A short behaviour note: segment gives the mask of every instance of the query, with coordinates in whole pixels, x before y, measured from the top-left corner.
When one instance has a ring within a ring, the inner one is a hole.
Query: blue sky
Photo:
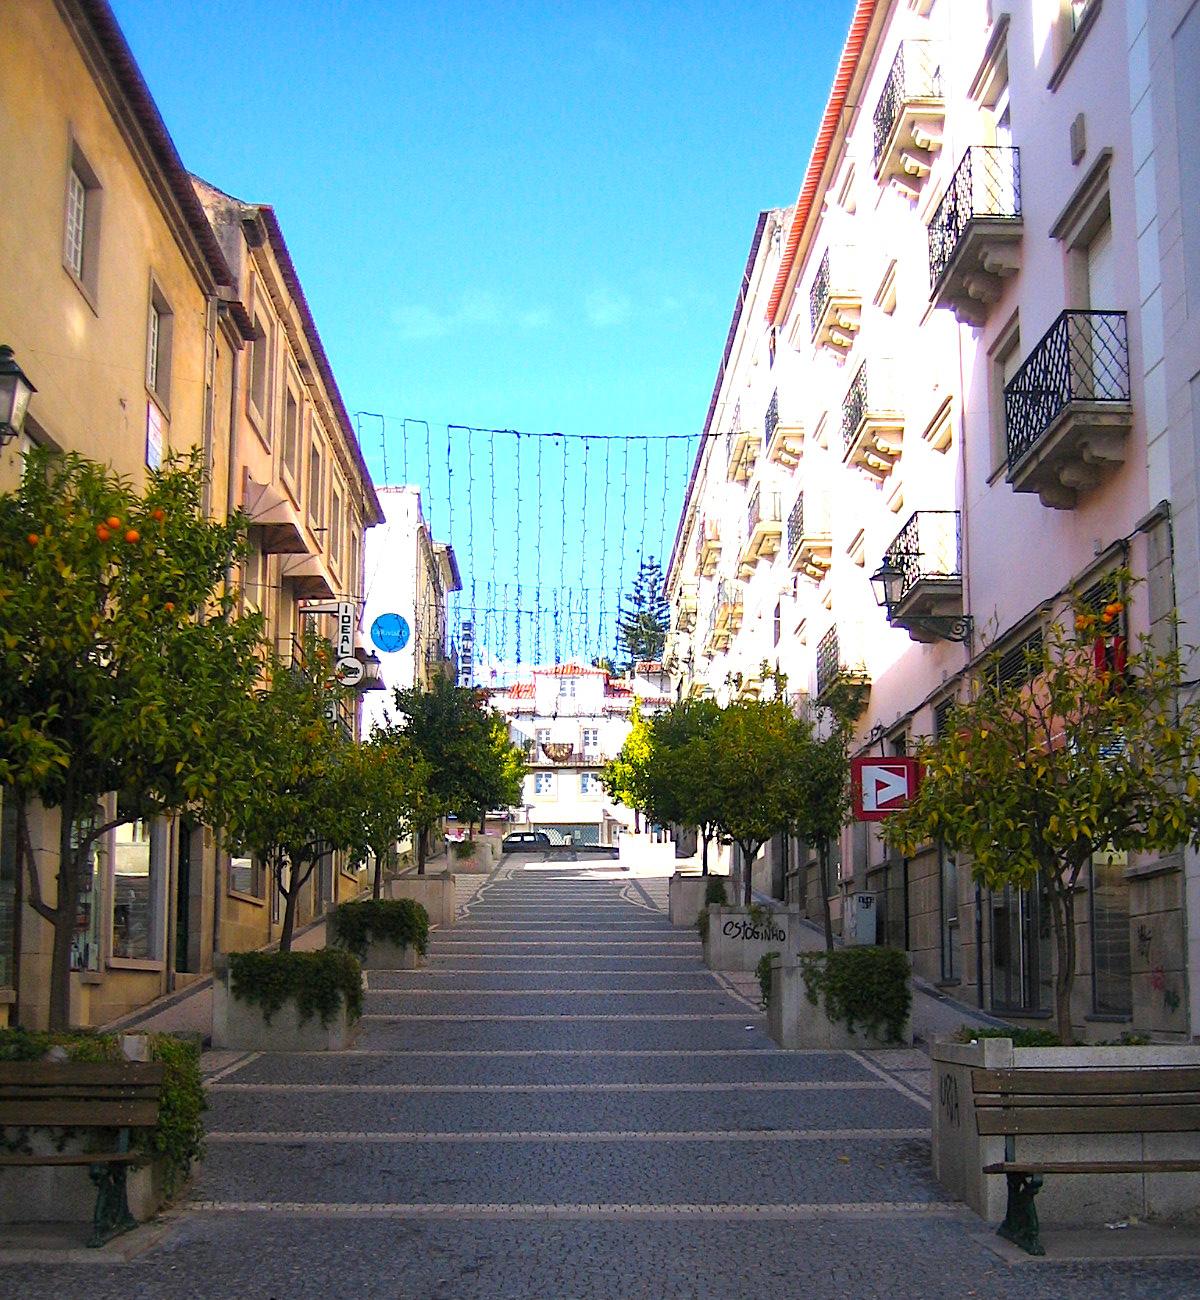
[[[186,164],[224,190],[276,208],[349,409],[385,413],[390,480],[401,480],[404,417],[432,422],[434,454],[421,472],[425,431],[409,426],[409,479],[432,480],[435,525],[485,533],[492,521],[456,493],[494,480],[451,460],[452,501],[446,495],[446,424],[594,435],[699,432],[758,210],[795,200],[853,7],[852,0],[677,5],[480,3],[457,8],[366,0],[221,0],[176,4],[155,0],[113,0],[114,8]],[[611,534],[574,526],[584,518],[582,470],[569,470],[555,506],[570,498],[567,572],[608,553],[627,582],[639,545],[658,551],[660,533],[672,533],[687,470],[682,444],[673,444],[663,484],[662,447],[646,448],[651,521],[638,539],[639,480]],[[511,504],[495,552],[475,541],[477,583],[535,579],[504,541],[516,528],[514,487],[502,465],[494,481]],[[381,425],[363,425],[363,447],[377,480],[383,481]],[[473,457],[489,440],[465,439]],[[453,537],[461,559],[470,539]]]

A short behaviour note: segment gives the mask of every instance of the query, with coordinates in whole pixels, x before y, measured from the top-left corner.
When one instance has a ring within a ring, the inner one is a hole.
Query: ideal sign
[[[916,793],[919,780],[919,765],[916,759],[906,758],[859,757],[851,760],[851,777],[854,817],[861,821],[879,821],[907,806]]]

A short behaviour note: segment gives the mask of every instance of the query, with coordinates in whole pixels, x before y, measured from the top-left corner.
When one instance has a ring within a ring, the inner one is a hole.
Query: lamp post
[[[911,585],[906,573],[889,554],[885,553],[882,563],[869,579],[878,605],[884,609],[889,624],[925,632],[935,637],[953,642],[966,642],[971,633],[974,622],[970,615],[922,613],[910,611],[900,614],[899,607]]]
[[[902,599],[905,579],[904,571],[892,560],[891,556],[885,553],[881,565],[869,578],[878,605],[885,609],[890,623],[894,611]]]
[[[15,439],[22,431],[31,396],[37,391],[16,361],[11,346],[0,344],[0,447]]]

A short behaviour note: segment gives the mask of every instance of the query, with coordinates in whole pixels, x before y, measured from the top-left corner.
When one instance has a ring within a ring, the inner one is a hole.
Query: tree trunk
[[[373,883],[373,899],[377,901],[381,898],[382,890],[382,881],[384,862],[384,856],[376,852],[375,857],[375,863]]]
[[[634,830],[635,834],[641,832],[641,824],[640,811],[635,808],[634,811]]]
[[[747,909],[752,905],[752,855],[747,852],[745,845],[739,844],[742,858],[743,884],[743,904]]]
[[[285,904],[279,944],[280,953],[290,951],[295,923],[296,910],[301,883],[294,876],[289,884],[288,892],[284,894]]]
[[[819,885],[822,908],[823,927],[826,948],[826,952],[833,952],[834,946],[831,917],[828,893],[829,841],[824,839],[819,842],[818,850],[819,874]]]
[[[66,1030],[70,1024],[70,984],[71,950],[78,904],[80,865],[87,846],[73,849],[72,834],[76,812],[75,800],[69,795],[60,807],[59,864],[57,887],[58,893],[54,915],[50,981],[49,1026],[51,1031]],[[96,906],[98,900],[93,893],[92,905]]]
[[[1072,885],[1057,872],[1048,883],[1055,937],[1056,962],[1055,979],[1055,1006],[1058,1034],[1064,1045],[1074,1045],[1071,1008],[1076,961],[1076,940],[1074,923],[1075,897]]]
[[[709,873],[708,857],[709,843],[710,836],[704,832],[704,828],[700,828],[702,847],[702,875],[706,877]]]
[[[425,875],[426,856],[426,831],[423,827],[418,833],[417,842],[417,873],[419,877]]]

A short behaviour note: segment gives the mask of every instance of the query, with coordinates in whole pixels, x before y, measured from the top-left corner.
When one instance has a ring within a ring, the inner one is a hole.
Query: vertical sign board
[[[907,806],[916,793],[919,782],[919,762],[913,758],[860,757],[851,760],[851,778],[854,818],[860,821],[880,821]]]
[[[461,626],[459,649],[459,685],[470,686],[473,682],[473,621],[464,621]]]

